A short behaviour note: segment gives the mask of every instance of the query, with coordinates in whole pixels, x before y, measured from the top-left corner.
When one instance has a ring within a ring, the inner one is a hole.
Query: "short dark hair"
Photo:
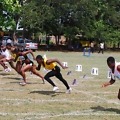
[[[107,63],[115,63],[115,58],[110,56],[110,57],[107,58]]]
[[[42,59],[44,58],[40,55],[38,55],[37,54],[36,59]]]
[[[12,46],[11,43],[7,43],[6,46]]]

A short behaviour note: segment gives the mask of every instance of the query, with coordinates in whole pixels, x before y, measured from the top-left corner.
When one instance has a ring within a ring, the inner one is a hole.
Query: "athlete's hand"
[[[104,85],[103,83],[102,87],[106,87],[105,83]]]
[[[103,87],[107,87],[109,84],[110,83],[105,83],[101,86]]]

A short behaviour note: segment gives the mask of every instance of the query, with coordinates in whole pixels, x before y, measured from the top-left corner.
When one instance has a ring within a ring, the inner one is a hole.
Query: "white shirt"
[[[111,74],[111,78],[114,80],[116,80],[117,77],[120,81],[120,73],[117,69],[117,66],[120,65],[120,62],[115,62],[115,65],[114,72],[113,74],[111,69],[110,68]]]
[[[4,55],[7,60],[11,59],[12,56],[11,55],[8,49],[7,48],[4,52],[2,49],[1,54],[2,55]]]
[[[9,39],[8,38],[7,43],[12,43],[12,41],[13,40]]]
[[[100,48],[103,49],[104,47],[104,43],[100,43]]]
[[[92,41],[91,43],[91,47],[94,47],[94,43]]]

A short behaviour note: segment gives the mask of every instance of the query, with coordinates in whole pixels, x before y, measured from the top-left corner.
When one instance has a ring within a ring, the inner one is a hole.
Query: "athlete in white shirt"
[[[5,56],[4,57],[0,59],[0,63],[4,68],[5,72],[10,72],[11,70],[7,65],[6,63],[9,63],[12,68],[15,69],[15,67],[12,63],[12,56],[9,50],[4,46],[2,46],[1,49],[1,56]]]
[[[115,84],[116,78],[120,80],[120,62],[116,62],[114,58],[115,57],[108,57],[107,60],[107,64],[111,71],[111,80],[110,81],[103,84],[102,87],[106,87],[113,84],[114,82]],[[120,101],[120,88],[118,94],[118,98]]]
[[[5,72],[8,72],[12,70],[7,66],[7,61],[6,63],[7,60],[5,59],[9,59],[9,54],[8,50],[5,50],[7,49],[3,46],[0,46],[1,47],[0,50],[1,50],[0,53],[0,63],[4,69]]]
[[[12,56],[11,55],[8,49],[4,48],[6,49],[1,50],[1,55],[4,55],[7,60],[10,60]]]

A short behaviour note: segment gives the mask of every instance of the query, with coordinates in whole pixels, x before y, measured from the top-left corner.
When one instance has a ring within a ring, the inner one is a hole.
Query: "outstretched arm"
[[[29,50],[24,52],[19,52],[20,55],[24,56],[28,54],[29,53],[31,53],[33,57],[34,61],[35,59],[35,57],[32,51],[33,50]]]
[[[115,83],[115,80],[111,79],[110,81],[103,84],[102,87],[106,87]]]
[[[58,63],[63,69],[69,68],[65,66],[63,66],[63,64],[57,59],[50,59],[46,61],[46,65],[47,63],[48,65],[54,62]]]
[[[1,60],[0,58],[0,62],[7,62],[14,61],[14,59],[13,58],[5,59],[7,58],[2,58]]]

